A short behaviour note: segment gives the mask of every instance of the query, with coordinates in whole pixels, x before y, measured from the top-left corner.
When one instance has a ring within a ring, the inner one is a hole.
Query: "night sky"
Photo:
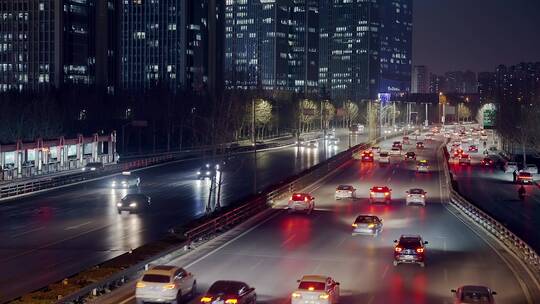
[[[510,65],[525,61],[540,61],[540,0],[414,0],[413,65],[426,65],[431,72],[441,74],[448,71],[469,69],[476,72],[487,71],[494,71],[496,66],[500,63]]]

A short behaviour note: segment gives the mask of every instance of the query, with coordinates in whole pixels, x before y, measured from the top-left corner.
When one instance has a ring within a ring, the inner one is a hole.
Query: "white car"
[[[153,303],[172,303],[179,304],[186,296],[193,297],[196,293],[196,280],[192,274],[180,267],[165,265],[159,265],[147,270],[137,282],[135,296],[137,304],[143,304],[148,302]]]
[[[393,149],[392,147],[389,153],[392,156],[401,156],[401,149],[397,147],[393,147]]]
[[[426,193],[423,189],[417,188],[413,188],[407,191],[406,192],[407,196],[406,197],[406,206],[413,205],[421,205],[425,207],[426,203],[426,197],[427,191]]]
[[[335,195],[335,199],[338,200],[342,199],[347,198],[353,199],[356,198],[356,190],[353,186],[349,185],[340,185],[336,188]]]
[[[504,169],[505,173],[511,173],[517,171],[518,171],[518,167],[517,162],[506,162],[504,166]]]
[[[289,213],[291,213],[297,211],[305,212],[305,213],[309,214],[314,210],[315,204],[315,197],[312,196],[308,193],[293,193],[288,203],[288,204],[287,208]]]
[[[538,167],[534,164],[527,164],[525,170],[523,170],[532,174],[538,174]]]
[[[382,163],[389,164],[390,162],[390,156],[388,152],[380,152],[378,161],[380,162],[378,163]]]
[[[321,275],[306,275],[297,281],[299,284],[297,289],[291,294],[291,304],[334,304],[339,302],[340,294],[339,282],[337,282],[330,277]]]
[[[126,188],[139,187],[140,183],[140,178],[137,176],[130,173],[132,172],[122,172],[122,174],[113,178],[111,182],[111,187],[114,188]]]

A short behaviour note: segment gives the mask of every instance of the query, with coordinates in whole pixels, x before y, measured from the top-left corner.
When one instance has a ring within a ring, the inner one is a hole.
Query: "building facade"
[[[231,89],[251,89],[284,90],[301,93],[312,93],[318,90],[318,68],[319,56],[317,52],[319,35],[319,0],[285,0],[265,1],[227,0],[225,4],[225,52],[224,65],[225,87]]]
[[[114,22],[115,8],[113,0],[17,0],[17,1],[0,1],[0,91],[14,90],[25,91],[40,91],[67,86],[93,86],[114,87],[114,68],[111,69],[115,48],[114,38],[107,35],[114,31],[114,24],[107,24],[103,27],[105,21]]]
[[[120,84],[122,90],[130,92],[142,91],[157,87],[165,88],[174,91],[185,87],[186,59],[185,31],[187,27],[187,21],[185,15],[185,2],[181,0],[169,1],[160,1],[152,0],[148,1],[138,0],[122,1],[122,9],[120,30],[121,40]]]
[[[357,101],[365,99],[376,99],[379,93],[396,93],[409,92],[411,84],[412,26],[412,1],[408,0],[385,1],[381,0],[369,1],[356,1],[340,0],[332,1],[322,0],[320,8],[321,12],[320,53],[319,80],[320,86],[328,89],[332,98],[340,100],[350,100]]]
[[[413,68],[411,84],[411,93],[421,93],[423,94],[430,93],[430,79],[428,70],[426,66],[414,66]]]
[[[495,98],[499,101],[517,101],[531,103],[540,103],[540,62],[531,62],[527,63],[522,63],[512,66],[499,65],[496,69],[495,76]]]

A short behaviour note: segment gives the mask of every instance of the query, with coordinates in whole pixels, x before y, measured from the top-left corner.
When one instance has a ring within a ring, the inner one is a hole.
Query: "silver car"
[[[352,199],[356,198],[356,190],[353,186],[349,185],[340,185],[336,188],[335,195],[335,199],[337,200],[345,198],[349,198]]]
[[[383,227],[382,220],[376,216],[372,215],[359,215],[355,220],[352,226],[353,228],[352,235],[369,235],[376,236],[382,232]]]
[[[137,304],[152,303],[167,303],[178,304],[186,297],[193,297],[196,293],[196,287],[197,285],[195,277],[190,273],[180,267],[165,265],[160,265],[147,270],[137,282],[135,296]]]
[[[139,177],[134,175],[129,172],[122,172],[122,174],[113,178],[111,182],[111,187],[114,188],[126,188],[139,187],[140,183],[140,179]]]

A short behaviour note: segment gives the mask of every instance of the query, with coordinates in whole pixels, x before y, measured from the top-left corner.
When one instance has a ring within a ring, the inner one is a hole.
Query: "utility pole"
[[[254,166],[254,170],[253,193],[256,194],[257,192],[257,147],[255,133],[256,114],[255,109],[255,98],[252,98],[252,138],[253,148],[254,154],[253,152]]]

